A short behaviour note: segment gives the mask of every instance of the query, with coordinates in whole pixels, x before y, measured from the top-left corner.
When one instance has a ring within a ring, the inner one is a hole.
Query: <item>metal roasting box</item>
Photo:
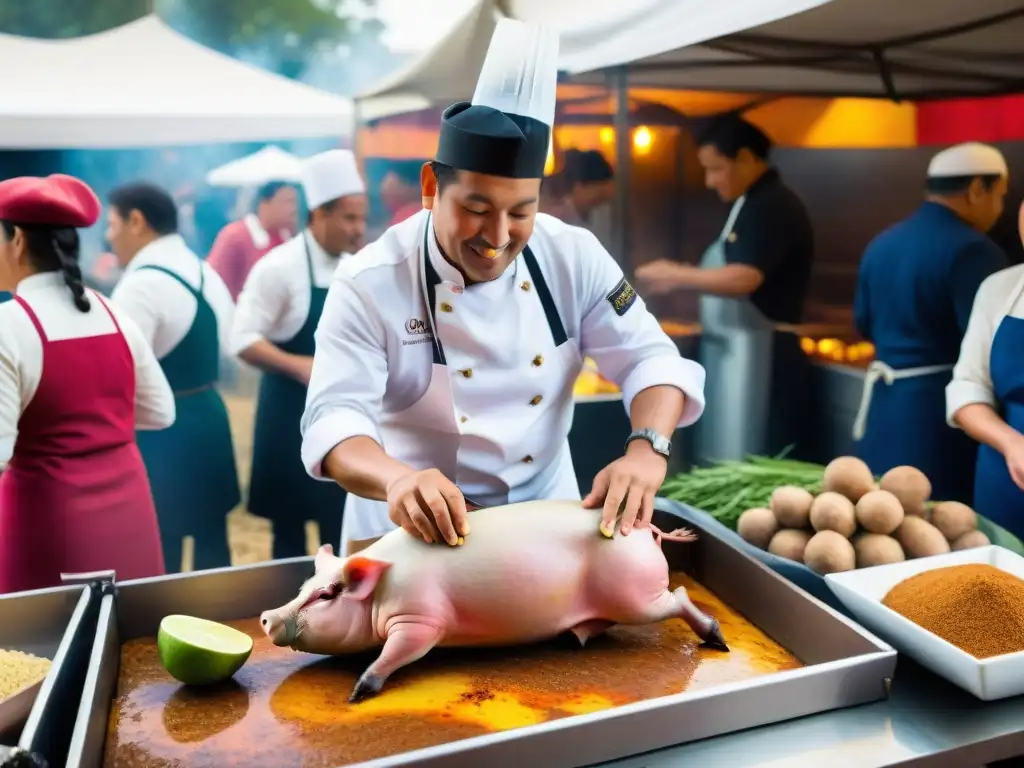
[[[18,746],[43,758],[51,765],[60,765],[69,746],[77,713],[66,705],[76,703],[83,686],[88,662],[88,653],[94,641],[102,586],[96,582],[85,585],[73,585],[0,596],[0,648],[22,651],[50,659],[53,663],[47,675],[26,704],[27,717],[18,717],[0,736],[0,745]],[[90,580],[70,577],[69,582]]]
[[[793,718],[885,699],[896,664],[896,651],[853,622],[796,587],[759,562],[709,532],[705,532],[687,507],[659,498],[655,523],[665,531],[684,524],[697,530],[698,540],[687,545],[664,541],[663,548],[672,568],[690,575],[801,660],[807,666],[743,681],[677,694],[407,752],[358,765],[469,768],[529,765],[533,768],[585,766]],[[121,642],[155,635],[162,617],[180,612],[218,621],[245,619],[292,599],[311,568],[312,558],[305,557],[248,566],[125,582],[101,599],[88,673],[79,700],[69,704],[79,709],[66,765],[70,768],[101,768],[112,698],[116,691]]]

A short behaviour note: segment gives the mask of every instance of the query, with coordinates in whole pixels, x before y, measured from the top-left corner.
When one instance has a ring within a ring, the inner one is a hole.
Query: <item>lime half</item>
[[[245,664],[253,648],[253,639],[243,632],[219,623],[185,615],[168,615],[161,621],[157,639],[159,657],[166,670],[176,679],[188,685],[205,685],[223,681],[231,677]]]

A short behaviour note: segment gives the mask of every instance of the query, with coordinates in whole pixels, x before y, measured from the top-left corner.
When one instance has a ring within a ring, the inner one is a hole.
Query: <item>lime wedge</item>
[[[168,615],[161,622],[158,633],[157,642],[159,657],[166,670],[176,679],[188,685],[205,685],[223,681],[231,677],[245,664],[253,648],[253,639],[243,632],[219,623],[185,615]]]

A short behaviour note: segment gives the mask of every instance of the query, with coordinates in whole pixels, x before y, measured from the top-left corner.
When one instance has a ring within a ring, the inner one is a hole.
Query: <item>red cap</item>
[[[47,177],[19,177],[0,182],[0,220],[17,223],[79,228],[92,226],[98,219],[102,208],[101,203],[91,188],[79,179],[64,174],[55,174]]]

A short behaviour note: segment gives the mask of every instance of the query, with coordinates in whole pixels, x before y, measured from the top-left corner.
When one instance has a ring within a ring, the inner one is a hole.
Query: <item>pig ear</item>
[[[346,595],[358,600],[364,600],[371,596],[384,573],[391,567],[391,563],[385,562],[356,555],[346,559],[342,573],[342,577]]]
[[[334,558],[334,553],[332,545],[327,543],[320,547],[315,556],[314,566],[316,570],[326,570],[329,565],[329,561]]]

